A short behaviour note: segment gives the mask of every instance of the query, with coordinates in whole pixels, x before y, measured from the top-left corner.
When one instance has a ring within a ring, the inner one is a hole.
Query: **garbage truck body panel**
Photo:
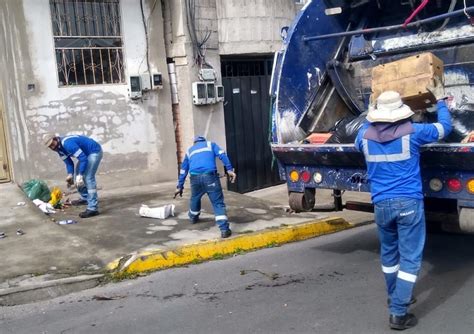
[[[313,196],[316,188],[370,192],[364,157],[354,147],[353,140],[342,143],[312,144],[301,142],[310,134],[316,132],[330,132],[338,120],[349,117],[355,118],[367,109],[371,93],[371,72],[373,67],[424,52],[431,52],[444,62],[445,91],[452,97],[453,132],[444,142],[423,146],[421,154],[421,169],[424,195],[426,199],[436,199],[455,201],[462,220],[474,220],[474,143],[461,144],[461,139],[474,129],[474,26],[465,14],[474,16],[474,7],[463,8],[463,2],[458,0],[456,6],[450,6],[449,1],[430,3],[420,17],[422,24],[410,23],[407,29],[398,26],[413,10],[402,1],[314,1],[308,2],[297,16],[292,25],[286,29],[282,47],[275,55],[270,92],[272,99],[272,150],[278,162],[280,177],[287,182],[291,205],[298,209],[311,209],[294,203],[295,196]],[[463,221],[463,230],[474,232],[474,225]],[[435,121],[435,113],[425,113],[426,121]],[[314,204],[314,198],[301,200]],[[374,27],[376,32],[365,33]]]

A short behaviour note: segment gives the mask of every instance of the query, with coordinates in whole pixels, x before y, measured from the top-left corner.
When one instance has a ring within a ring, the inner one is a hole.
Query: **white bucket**
[[[174,212],[175,206],[174,204],[168,204],[160,207],[152,208],[151,208],[146,205],[142,205],[139,210],[139,212],[140,216],[145,217],[163,219],[165,219],[170,216],[174,216]]]

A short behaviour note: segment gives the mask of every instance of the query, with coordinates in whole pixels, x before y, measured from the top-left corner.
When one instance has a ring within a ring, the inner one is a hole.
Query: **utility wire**
[[[138,70],[138,74],[140,74],[141,65],[142,65],[145,59],[146,59],[147,65],[147,71],[149,74],[150,86],[151,88],[152,81],[150,68],[149,55],[149,45],[148,28],[150,21],[152,15],[156,7],[157,1],[158,0],[155,0],[155,1],[151,9],[147,19],[145,19],[143,0],[140,0],[140,3],[141,15],[144,28],[145,36],[146,47],[146,51],[145,55],[139,65]]]
[[[185,0],[186,17],[187,21],[187,26],[192,45],[196,64],[202,67],[202,65],[206,65],[212,68],[212,66],[206,62],[205,57],[206,44],[211,36],[212,32],[206,27],[205,33],[198,38],[196,26],[196,14],[195,16],[196,9],[195,0]]]

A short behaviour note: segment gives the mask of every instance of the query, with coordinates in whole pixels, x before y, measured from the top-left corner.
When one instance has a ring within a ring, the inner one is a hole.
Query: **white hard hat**
[[[399,93],[394,91],[385,91],[377,98],[376,102],[376,106],[370,106],[368,111],[367,120],[372,123],[377,122],[384,122],[393,123],[410,117],[414,114],[410,107],[404,104]]]
[[[47,133],[43,135],[43,142],[45,146],[49,147],[51,144],[53,140],[53,139],[57,137],[54,133]]]

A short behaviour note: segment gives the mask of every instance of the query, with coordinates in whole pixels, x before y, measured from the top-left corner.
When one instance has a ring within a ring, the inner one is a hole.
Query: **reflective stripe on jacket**
[[[68,174],[74,174],[74,164],[71,158],[74,157],[79,160],[77,171],[78,174],[84,174],[87,167],[87,158],[90,154],[97,153],[101,152],[101,146],[97,142],[90,138],[85,136],[79,135],[69,135],[71,136],[60,137],[61,144],[58,150],[58,153],[63,161],[65,162]]]
[[[208,141],[203,137],[198,137],[193,145],[187,151],[183,162],[181,166],[177,187],[182,189],[188,172],[192,174],[200,174],[212,172],[216,172],[217,168],[215,158],[218,157],[222,162],[226,170],[232,172],[233,168],[229,159],[225,152],[214,142]]]
[[[368,176],[370,183],[372,202],[377,203],[388,198],[404,197],[422,199],[423,196],[419,162],[420,154],[420,146],[429,143],[435,142],[447,136],[451,131],[451,117],[444,101],[439,101],[437,105],[438,113],[438,122],[433,124],[412,124],[414,132],[393,140],[381,143],[368,139],[364,139],[364,135],[370,125],[368,122],[360,129],[355,141],[355,146],[359,151],[363,153],[366,161]]]

